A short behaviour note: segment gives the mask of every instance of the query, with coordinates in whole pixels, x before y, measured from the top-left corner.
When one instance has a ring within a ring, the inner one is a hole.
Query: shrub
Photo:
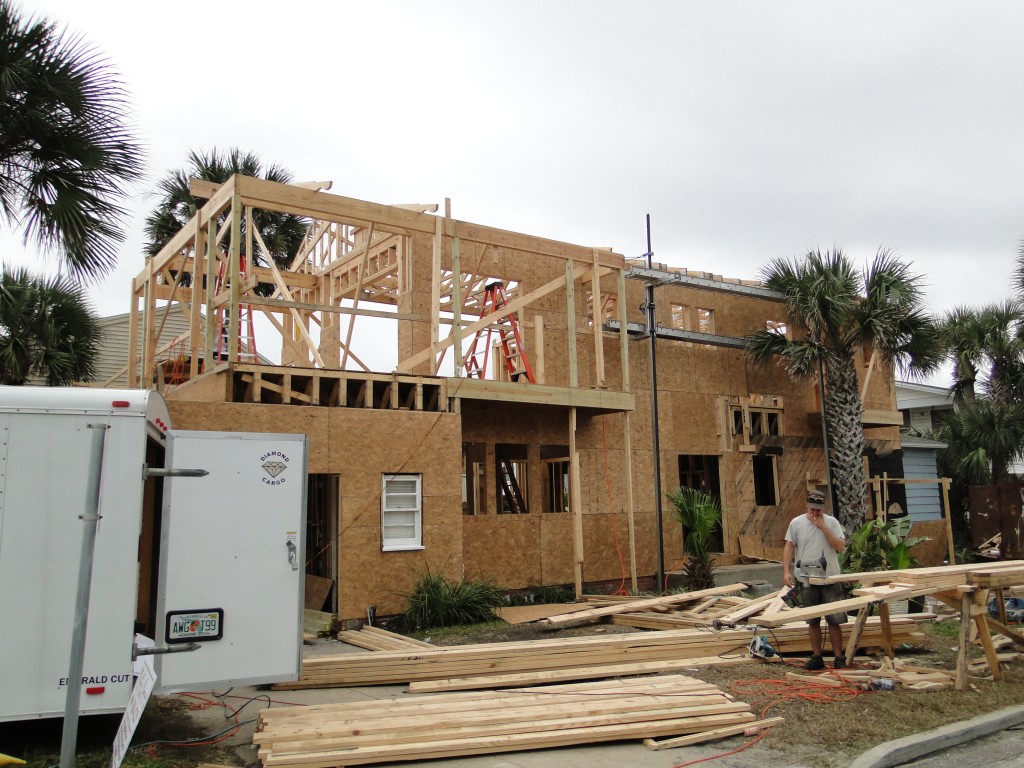
[[[407,596],[408,604],[405,613],[405,618],[410,628],[426,629],[437,627],[473,624],[497,619],[493,609],[505,603],[504,591],[492,584],[484,581],[470,581],[452,582],[441,575],[428,572],[420,577],[412,593]]]
[[[846,548],[840,555],[840,563],[843,570],[858,572],[881,570],[900,570],[917,566],[917,561],[910,552],[911,547],[920,542],[928,540],[927,537],[907,538],[901,535],[901,530],[896,520],[883,522],[880,517],[866,522],[848,539]]]
[[[691,590],[700,590],[714,587],[714,572],[709,547],[712,534],[721,519],[721,510],[716,500],[708,494],[696,489],[685,487],[680,487],[669,493],[668,497],[675,507],[675,516],[685,529],[684,544],[684,552],[687,557],[683,570],[686,576],[688,585]]]

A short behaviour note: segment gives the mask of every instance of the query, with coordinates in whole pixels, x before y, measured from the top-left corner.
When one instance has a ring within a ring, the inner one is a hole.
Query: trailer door
[[[170,470],[204,469],[210,473],[203,477],[170,477],[165,480],[157,609],[157,646],[171,648],[198,642],[199,650],[156,655],[157,692],[217,685],[254,684],[297,679],[301,667],[306,491],[306,439],[304,435],[254,434],[170,431],[165,462]]]

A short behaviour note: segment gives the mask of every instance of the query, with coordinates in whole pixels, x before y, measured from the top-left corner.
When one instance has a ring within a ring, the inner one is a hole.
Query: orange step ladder
[[[215,359],[221,361],[228,360],[230,335],[233,327],[238,339],[238,361],[257,362],[257,353],[253,319],[252,304],[240,303],[238,307],[238,316],[233,324],[230,316],[230,309],[226,307],[217,312],[217,342]],[[215,297],[224,289],[227,259],[221,261],[215,285]],[[240,278],[244,284],[247,277],[245,256],[240,256]]]
[[[492,325],[477,332],[465,358],[466,377],[484,379],[486,375],[488,359],[492,345],[492,334],[497,336],[495,347],[499,349],[510,380],[514,382],[525,379],[531,383],[536,383],[523,343],[515,313],[507,314],[507,326],[496,327]],[[485,286],[482,304],[481,318],[500,311],[507,303],[503,281],[494,281]],[[483,341],[483,351],[479,349]]]

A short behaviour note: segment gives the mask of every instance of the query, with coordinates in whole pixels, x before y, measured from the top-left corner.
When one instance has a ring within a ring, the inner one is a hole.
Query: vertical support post
[[[431,326],[430,344],[431,348],[430,364],[428,374],[435,374],[438,366],[437,355],[437,349],[440,339],[440,314],[442,262],[444,246],[444,230],[445,222],[450,213],[450,198],[445,198],[445,218],[437,217],[435,221],[435,230],[432,247],[431,288],[430,318]]]
[[[461,248],[460,238],[452,237],[452,291],[451,304],[453,315],[451,330],[453,342],[453,354],[454,376],[459,378],[462,374],[462,305]]]
[[[105,439],[108,424],[89,424],[87,428],[92,429],[86,495],[86,508],[80,518],[84,525],[82,534],[75,609],[61,746],[60,768],[74,768],[83,671],[96,534],[100,517],[99,510]]]
[[[870,608],[869,606],[864,606],[859,610],[849,636],[846,648],[845,657],[848,663],[852,664],[867,620]]]
[[[580,472],[579,456],[577,452],[576,438],[577,422],[577,407],[571,407],[569,416],[570,482],[570,496],[573,530],[573,542],[575,589],[577,599],[581,598],[583,593],[583,570],[584,560],[582,514]]]
[[[963,592],[961,598],[959,641],[956,669],[955,690],[964,690],[967,683],[967,673],[968,647],[970,643],[971,611],[972,597],[971,592]]]
[[[230,298],[228,312],[228,319],[225,323],[225,327],[229,329],[228,348],[228,358],[230,363],[238,363],[239,337],[241,270],[241,232],[242,210],[241,199],[236,187],[232,194],[231,209],[231,225],[229,258],[230,290]]]
[[[654,505],[656,518],[658,561],[657,577],[658,581],[657,591],[661,592],[665,587],[665,568],[663,510],[661,476],[660,444],[657,375],[656,338],[656,322],[654,288],[653,283],[648,283],[646,289],[647,330],[649,341],[652,433]],[[651,240],[650,213],[646,215],[647,238],[647,268],[653,270],[653,255]]]
[[[991,675],[994,681],[1002,680],[1002,675],[997,652],[992,641],[988,620],[988,614],[987,607],[989,590],[978,590],[973,594],[971,604],[971,616],[976,626],[978,637],[984,651]]]
[[[638,592],[637,578],[636,547],[634,505],[632,474],[633,469],[632,462],[630,411],[623,411],[623,420],[624,438],[623,442],[624,460],[625,495],[628,529],[631,587],[634,594]]]
[[[138,351],[139,324],[138,297],[136,284],[134,277],[132,281],[130,305],[129,322],[128,356],[127,361],[126,381],[128,388],[135,388],[139,386],[138,364],[139,360]]]
[[[570,258],[566,263],[566,295],[567,317],[567,353],[569,368],[569,386],[574,388],[579,386],[578,376],[576,325],[575,285],[574,274],[574,262]]]
[[[534,316],[534,371],[536,383],[542,385],[545,383],[545,365],[544,342],[544,316],[539,314]]]
[[[155,330],[156,303],[155,292],[155,285],[156,275],[153,269],[153,262],[151,258],[147,261],[146,280],[143,293],[144,300],[143,305],[144,316],[142,369],[141,373],[143,377],[152,375],[155,364],[155,351],[156,347]],[[153,382],[139,382],[149,385]]]
[[[196,228],[193,244],[193,265],[192,280],[190,289],[189,336],[188,350],[190,355],[189,378],[194,380],[199,374],[200,342],[200,330],[202,315],[201,309],[203,302],[202,294],[204,279],[206,254],[202,240],[203,230],[201,224],[201,218],[197,213],[196,220]]]
[[[895,658],[894,650],[892,642],[892,636],[890,615],[888,603],[883,601],[878,604],[878,608],[882,634],[882,648],[888,658],[893,659]]]
[[[949,565],[956,565],[952,526],[951,523],[951,513],[949,501],[949,490],[951,483],[951,478],[942,478],[940,482],[942,487],[944,514],[945,514],[948,556],[948,561]]]
[[[217,272],[219,268],[217,256],[216,218],[212,218],[207,221],[206,233],[207,232],[205,285],[201,290],[201,294],[205,295],[205,305],[207,310],[204,349],[204,366],[207,371],[211,369],[220,361],[214,361],[216,346],[216,338],[217,312],[223,312],[223,308],[212,310],[212,303],[217,291]]]
[[[627,325],[628,319],[625,269],[619,269],[617,276],[617,301],[618,319],[620,326],[619,338],[620,348],[621,382],[622,391],[631,392],[628,344],[628,332]]]
[[[605,386],[605,368],[602,324],[603,326],[603,317],[600,278],[600,270],[599,253],[598,249],[593,249],[593,264],[591,276],[592,297],[591,306],[595,351],[595,373],[594,386],[601,388]]]

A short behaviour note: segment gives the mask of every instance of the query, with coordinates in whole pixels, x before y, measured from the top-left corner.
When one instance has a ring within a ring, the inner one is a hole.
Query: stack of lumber
[[[337,632],[337,639],[350,645],[372,651],[401,651],[436,647],[429,643],[411,638],[379,628],[371,626],[364,626],[358,630],[345,630]]]
[[[437,695],[412,699],[365,701],[287,709],[266,709],[260,712],[258,729],[253,738],[263,765],[319,768],[505,752],[628,739],[640,739],[756,727],[757,720],[747,704],[739,702],[712,685],[683,676],[660,677],[519,689],[505,692],[488,691]]]
[[[381,651],[370,654],[343,654],[305,659],[299,681],[274,684],[277,689],[286,689],[410,683],[417,681],[466,679],[490,677],[494,686],[523,685],[523,675],[560,671],[561,679],[593,679],[612,675],[648,673],[692,666],[699,661],[707,663],[708,657],[744,657],[753,633],[749,627],[718,631],[694,629],[629,633],[610,636],[595,636],[429,648],[400,652]],[[807,653],[810,649],[806,624],[800,623],[773,629],[769,642],[780,652]],[[914,618],[893,618],[891,625],[895,642],[909,642],[920,636]],[[881,640],[878,620],[865,623],[861,646],[876,645]]]

